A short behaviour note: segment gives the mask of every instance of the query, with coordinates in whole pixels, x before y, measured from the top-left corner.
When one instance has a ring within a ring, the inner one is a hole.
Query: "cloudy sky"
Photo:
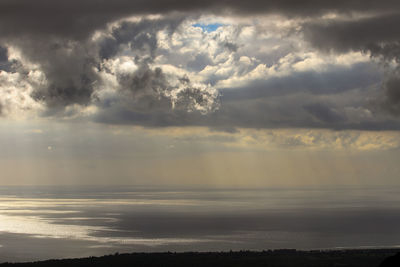
[[[1,184],[145,184],[239,186],[296,186],[354,184],[398,184],[400,145],[400,29],[400,1],[345,0],[331,1],[303,0],[239,1],[121,0],[107,1],[1,0],[0,5],[0,151]]]

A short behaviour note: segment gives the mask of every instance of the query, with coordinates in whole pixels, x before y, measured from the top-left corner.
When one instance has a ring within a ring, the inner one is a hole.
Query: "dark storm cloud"
[[[0,46],[0,63],[2,63],[8,61],[8,49],[4,47]]]
[[[374,95],[380,89],[376,87],[382,79],[382,74],[372,64],[356,64],[351,68],[344,67],[321,73],[311,71],[294,73],[286,76],[257,81],[235,89],[229,88],[220,90],[221,95],[219,108],[209,114],[203,115],[196,112],[189,113],[182,109],[170,109],[167,100],[163,109],[159,99],[150,98],[152,104],[157,106],[151,107],[146,99],[141,100],[142,104],[130,105],[131,100],[124,104],[104,105],[99,114],[95,115],[94,120],[98,122],[114,124],[131,124],[152,127],[181,126],[204,126],[223,131],[235,131],[236,127],[253,128],[326,128],[338,130],[345,129],[372,130],[400,130],[400,124],[397,120],[384,116],[373,116],[373,110],[368,110],[369,103],[365,96]]]
[[[360,119],[360,116],[352,119],[345,111],[345,104],[341,103],[336,103],[338,100],[332,99],[328,102],[324,101],[325,96],[320,97],[316,97],[311,94],[293,94],[277,98],[277,97],[224,102],[223,97],[221,100],[221,108],[217,111],[207,116],[186,120],[191,123],[196,123],[205,126],[217,127],[233,128],[237,127],[262,129],[269,128],[321,128],[337,130],[351,129],[360,130],[400,130],[400,125],[399,121],[388,118],[364,118]],[[355,106],[356,110],[360,106]]]
[[[359,63],[353,65],[350,70],[347,68],[332,66],[329,71],[323,72],[309,71],[295,72],[285,76],[279,77],[272,77],[268,79],[262,79],[251,82],[245,86],[232,90],[228,88],[220,90],[225,100],[254,99],[266,97],[279,96],[301,92],[309,92],[316,95],[327,94],[335,94],[350,90],[357,88],[363,88],[380,82],[382,78],[382,73],[377,67],[369,63]]]
[[[399,116],[400,114],[400,70],[398,66],[397,69],[389,74],[387,78],[384,82],[382,86],[385,94],[383,102],[380,103],[383,110],[387,111],[393,115],[395,116]]]
[[[156,33],[161,29],[167,28],[171,32],[181,21],[178,17],[173,19],[147,20],[144,19],[138,22],[125,22],[114,27],[111,32],[110,37],[104,38],[97,42],[89,38],[77,41],[63,37],[55,36],[49,36],[45,38],[38,36],[22,38],[12,37],[7,39],[9,43],[19,48],[22,52],[25,59],[37,64],[46,77],[46,83],[35,87],[32,96],[34,100],[44,103],[47,107],[45,115],[53,115],[59,113],[63,113],[65,107],[73,104],[86,105],[91,102],[96,85],[100,79],[98,72],[102,60],[110,58],[116,55],[119,51],[122,45],[129,45],[130,49],[140,56],[141,54],[146,55],[151,62],[157,45]]]
[[[279,78],[254,82],[242,90],[227,93],[219,110],[205,116],[192,111],[197,107],[206,108],[214,95],[189,83],[179,85],[184,87],[172,102],[171,91],[175,88],[167,80],[163,70],[149,67],[154,60],[158,47],[157,32],[167,29],[171,34],[185,18],[210,13],[239,15],[268,14],[280,14],[290,18],[297,17],[307,18],[308,23],[304,24],[301,30],[305,38],[317,49],[339,53],[354,51],[369,52],[372,56],[381,58],[385,61],[398,58],[400,32],[397,26],[400,20],[393,11],[400,10],[400,1],[345,0],[335,1],[298,0],[245,1],[233,0],[213,1],[137,0],[133,1],[123,0],[110,1],[90,0],[85,1],[23,0],[5,0],[0,2],[0,41],[19,48],[26,59],[38,65],[48,81],[34,88],[32,95],[35,100],[43,103],[48,107],[47,114],[63,113],[65,107],[76,104],[84,106],[94,102],[101,110],[94,120],[110,123],[129,123],[150,126],[189,125],[201,125],[231,129],[238,127],[254,127],[258,128],[281,127],[374,128],[398,128],[386,117],[379,121],[355,121],[331,104],[321,104],[315,95],[324,94],[339,94],[355,88],[371,85],[379,79],[380,73],[365,77],[361,73],[336,70],[336,75],[321,77],[312,72],[293,75],[284,79]],[[116,56],[128,47],[134,53],[138,70],[128,74],[117,74],[118,91],[125,99],[110,98],[100,99],[96,94],[96,87],[100,81],[99,70],[104,70],[103,62]],[[384,105],[394,114],[398,113],[399,106],[397,70],[382,85],[386,94]],[[95,40],[91,38],[96,30],[105,30],[108,23],[134,15],[157,14],[163,14],[162,18],[135,22],[118,22],[107,35]],[[187,64],[190,69],[199,71],[210,63],[208,56],[201,54]],[[346,15],[347,19],[323,20],[320,16],[331,12]],[[241,48],[233,42],[220,44],[234,54]],[[286,97],[298,91],[305,92],[309,100]],[[3,48],[0,52],[0,63],[7,56]],[[359,13],[370,15],[366,18],[357,19]],[[351,108],[360,108],[358,102]],[[283,96],[272,100],[267,97]],[[347,107],[339,102],[338,107]],[[273,101],[283,101],[280,105]]]
[[[323,104],[312,102],[314,98],[310,95],[304,95],[303,98],[295,95],[290,97],[278,99],[274,98],[270,99],[256,99],[245,101],[224,102],[223,97],[221,100],[221,105],[219,109],[212,113],[204,115],[197,113],[190,113],[180,110],[172,110],[164,111],[156,110],[145,112],[136,111],[119,106],[106,108],[94,116],[93,120],[97,122],[111,124],[130,124],[148,127],[189,126],[202,126],[209,127],[214,130],[221,131],[235,132],[237,127],[244,128],[270,129],[279,128],[321,128],[337,130],[351,129],[360,130],[400,130],[400,125],[399,121],[388,118],[369,119],[359,120],[346,117],[342,110],[337,110],[334,104]]]
[[[400,23],[400,17],[398,12],[360,19],[340,20],[331,20],[326,22],[310,23],[304,25],[304,30],[305,38],[315,47],[323,51],[332,51],[338,53],[344,53],[350,51],[361,51],[369,54],[374,58],[381,60],[387,69],[394,68],[390,66],[392,61],[396,62],[395,70],[387,70],[386,78],[382,86],[383,91],[385,95],[380,107],[395,115],[399,115],[400,99],[400,78],[399,73],[400,53],[400,31],[398,26]]]
[[[386,93],[386,97],[383,103],[382,104],[383,108],[389,110],[392,114],[399,115],[400,115],[400,74],[398,70],[397,73],[398,74],[394,74],[389,77],[384,83],[383,88],[384,89]]]
[[[365,1],[353,0],[327,1],[305,0],[301,1],[291,0],[279,0],[263,1],[253,0],[249,1],[231,0],[216,1],[210,0],[197,1],[171,0],[120,0],[110,1],[92,0],[80,1],[76,0],[66,1],[39,0],[35,1],[25,0],[5,0],[0,2],[0,35],[5,36],[26,34],[31,35],[53,35],[64,36],[76,39],[83,38],[108,22],[130,15],[141,14],[164,13],[177,11],[188,12],[213,12],[217,13],[230,12],[242,14],[280,13],[290,15],[307,16],[332,12],[372,11],[379,12],[398,10],[400,6],[399,1],[375,1],[369,0]]]
[[[8,53],[8,49],[7,48],[0,45],[0,71],[4,70],[5,71],[10,71],[13,63],[9,61],[8,57],[9,57]]]
[[[310,23],[304,25],[304,31],[306,40],[310,41],[313,46],[319,49],[328,51],[331,50],[339,52],[358,51],[368,51],[375,55],[380,55],[390,59],[399,57],[399,54],[392,54],[393,45],[397,44],[400,39],[400,29],[395,26],[400,24],[399,14],[391,14],[387,15],[383,15],[360,19],[338,20],[319,21]]]
[[[328,123],[334,123],[339,122],[344,120],[344,118],[334,110],[320,103],[314,103],[312,104],[308,104],[304,106],[304,109],[317,119],[317,120]]]
[[[46,76],[47,83],[37,87],[31,95],[36,100],[46,103],[51,110],[61,109],[71,104],[78,104],[85,105],[90,101],[94,83],[97,79],[97,75],[94,69],[97,59],[95,55],[95,50],[93,50],[90,42],[79,43],[64,39],[30,39],[26,40],[19,40],[14,43],[22,49],[25,58],[39,65],[41,70]]]

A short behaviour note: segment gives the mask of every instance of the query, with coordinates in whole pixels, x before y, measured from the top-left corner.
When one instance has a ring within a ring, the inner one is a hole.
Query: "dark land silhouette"
[[[381,263],[379,267],[400,267],[400,253],[395,254],[397,255],[391,256],[387,258]]]
[[[288,249],[286,250],[271,250],[259,252],[246,251],[230,252],[196,252],[174,253],[170,252],[160,253],[147,253],[117,254],[98,257],[93,257],[78,259],[73,259],[51,260],[27,263],[6,263],[0,264],[0,267],[46,267],[50,266],[73,267],[90,267],[94,266],[99,267],[105,266],[110,267],[140,266],[151,267],[161,266],[166,267],[172,266],[177,267],[225,267],[223,266],[240,267],[260,266],[269,267],[340,267],[390,267],[394,266],[399,267],[400,249],[376,249],[364,250],[308,251],[300,251]]]

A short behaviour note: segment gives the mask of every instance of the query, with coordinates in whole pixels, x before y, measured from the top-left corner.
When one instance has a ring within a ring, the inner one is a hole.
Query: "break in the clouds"
[[[101,2],[92,0],[83,2],[73,1],[66,2],[41,0],[33,2],[24,1],[3,1],[0,5],[0,115],[13,117],[34,116],[87,120],[110,124],[130,124],[155,127],[160,126],[202,126],[229,131],[239,128],[312,128],[374,130],[396,130],[400,129],[399,50],[400,35],[397,29],[399,3],[394,1],[252,1],[244,3],[240,1],[125,1]]]

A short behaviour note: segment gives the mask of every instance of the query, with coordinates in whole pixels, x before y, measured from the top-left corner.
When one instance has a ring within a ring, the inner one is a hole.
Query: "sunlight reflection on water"
[[[306,190],[302,189],[212,190],[180,190],[124,188],[106,188],[83,189],[43,187],[39,189],[26,187],[22,188],[12,187],[0,189],[0,256],[0,260],[21,251],[34,251],[39,243],[44,254],[26,256],[30,259],[58,257],[56,249],[51,250],[49,243],[57,241],[57,246],[64,246],[66,256],[88,255],[119,251],[166,251],[250,249],[291,248],[307,249],[322,248],[385,246],[398,246],[396,237],[400,236],[398,226],[400,222],[400,191],[396,188],[379,188],[365,189],[349,188],[337,190],[331,189]]]

